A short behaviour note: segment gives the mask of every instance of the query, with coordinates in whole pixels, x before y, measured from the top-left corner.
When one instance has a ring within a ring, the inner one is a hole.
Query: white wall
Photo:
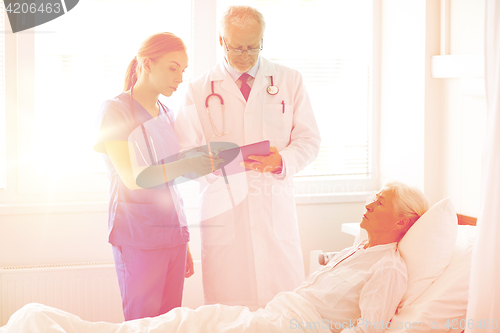
[[[75,263],[88,262],[113,261],[111,247],[107,240],[107,220],[106,203],[86,205],[62,205],[57,208],[51,208],[52,213],[35,213],[43,208],[16,210],[16,214],[0,215],[0,267],[21,266],[44,264]],[[309,265],[309,254],[310,250],[337,251],[353,244],[353,237],[340,232],[341,224],[347,222],[358,222],[363,213],[363,203],[339,203],[337,204],[305,204],[297,205],[297,210],[304,257],[304,264],[307,272]],[[201,257],[199,229],[192,227],[190,246],[194,259],[198,261],[195,266],[196,276],[186,280],[185,297],[185,306],[196,307],[202,304],[201,267],[199,262]],[[196,224],[197,210],[188,208],[187,215],[190,224]],[[76,211],[72,213],[64,212],[72,209]],[[5,214],[6,209],[0,209]]]
[[[432,204],[445,197],[450,196],[458,213],[477,217],[479,208],[479,182],[481,170],[481,157],[486,109],[485,98],[462,93],[462,86],[469,83],[466,79],[452,78],[432,78],[431,57],[440,54],[440,0],[383,0],[382,5],[382,76],[381,99],[381,184],[393,178],[422,188]],[[475,0],[450,0],[450,54],[483,54],[484,38],[484,2]]]
[[[481,165],[486,118],[486,101],[484,96],[474,96],[462,90],[467,83],[468,78],[449,78],[443,79],[444,89],[444,112],[446,120],[446,125],[444,129],[445,137],[445,181],[443,189],[444,195],[451,197],[457,211],[463,214],[477,217],[479,213]],[[450,53],[454,55],[475,54],[484,54],[484,16],[485,5],[484,1],[468,0],[452,0],[450,4]]]
[[[111,248],[107,241],[107,212],[79,212],[77,213],[29,214],[15,215],[0,215],[0,267],[18,266],[42,264],[76,263],[80,262],[113,261]]]
[[[386,0],[382,3],[382,47],[381,82],[380,157],[380,168],[381,184],[391,180],[397,180],[423,188],[424,182],[423,174],[424,160],[424,125],[425,87],[424,83],[425,57],[425,1],[414,1]]]
[[[103,261],[113,261],[111,247],[107,241],[107,212],[103,211],[90,212],[33,214],[0,215],[0,267],[45,264]],[[353,237],[340,232],[341,224],[348,222],[358,222],[362,215],[364,203],[339,203],[337,204],[306,204],[297,205],[297,211],[306,267],[308,267],[308,251],[315,249],[321,249],[325,251],[336,251],[352,244]],[[199,229],[191,228],[191,250],[196,259],[200,259],[200,248]],[[187,213],[190,224],[195,224],[197,212],[193,209],[188,209]]]
[[[431,56],[439,52],[439,1],[431,0],[427,1],[415,0],[402,1],[398,0],[384,0],[382,7],[382,76],[381,99],[381,166],[381,184],[391,180],[397,180],[421,188],[433,204],[442,198],[443,151],[444,147],[442,132],[443,125],[442,98],[442,82],[431,77],[430,70]]]

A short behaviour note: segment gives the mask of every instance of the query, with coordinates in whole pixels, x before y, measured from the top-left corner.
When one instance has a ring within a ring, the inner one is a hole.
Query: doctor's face
[[[219,36],[220,45],[223,46],[225,58],[231,67],[240,73],[244,73],[250,70],[257,62],[259,54],[251,55],[244,51],[241,55],[231,55],[226,49],[239,49],[243,50],[260,48],[262,39],[260,26],[255,20],[254,22],[244,27],[233,26],[233,25],[227,27],[226,36]]]
[[[366,212],[362,219],[360,226],[368,232],[368,234],[373,233],[384,233],[393,231],[400,219],[394,207],[394,194],[392,190],[383,189],[378,193],[376,194],[372,202],[369,203],[365,206]]]
[[[185,51],[174,51],[166,54],[154,61],[150,61],[150,73],[149,78],[152,85],[156,91],[168,97],[172,95],[174,91],[176,91],[178,86],[183,80],[183,74],[188,64],[188,58]]]

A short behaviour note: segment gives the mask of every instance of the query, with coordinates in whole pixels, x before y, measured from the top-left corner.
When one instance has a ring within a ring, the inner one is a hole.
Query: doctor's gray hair
[[[410,219],[410,224],[407,229],[425,213],[429,208],[429,203],[422,191],[417,188],[409,186],[399,182],[391,182],[384,185],[383,189],[392,191],[394,195],[394,208],[396,212],[400,217]]]
[[[252,7],[248,6],[237,5],[233,5],[228,7],[224,13],[220,22],[220,35],[224,37],[227,33],[228,27],[232,25],[235,26],[244,27],[250,25],[254,20],[260,25],[261,29],[261,38],[263,37],[265,28],[265,23],[263,15],[256,9]]]

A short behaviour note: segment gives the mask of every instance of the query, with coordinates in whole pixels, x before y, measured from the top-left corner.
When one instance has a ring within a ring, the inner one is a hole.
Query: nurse
[[[103,103],[99,119],[98,137],[94,149],[102,154],[110,181],[110,197],[108,219],[109,241],[112,245],[114,258],[122,299],[125,320],[157,316],[181,305],[184,278],[193,275],[193,261],[188,247],[189,233],[183,208],[183,203],[172,180],[191,171],[203,175],[212,172],[211,162],[207,155],[178,159],[179,145],[174,130],[173,112],[158,100],[160,94],[170,97],[181,82],[188,60],[185,46],[181,39],[170,33],[158,33],[145,40],[127,69],[123,93]]]

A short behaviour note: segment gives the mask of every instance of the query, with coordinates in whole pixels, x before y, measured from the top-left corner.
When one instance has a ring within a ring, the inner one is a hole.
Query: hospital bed
[[[409,287],[397,311],[391,322],[391,329],[386,332],[463,332],[466,327],[466,313],[472,253],[476,231],[476,218],[455,213],[450,199],[444,199],[436,204],[417,221],[399,243],[399,249],[408,266]],[[359,232],[356,236],[355,243],[367,238],[366,231],[358,228]],[[324,260],[322,253],[318,259],[321,265]],[[327,259],[332,256],[327,254]]]
[[[433,206],[416,222],[399,243],[399,249],[408,266],[408,290],[404,297],[387,333],[394,332],[460,332],[464,331],[472,252],[475,239],[475,218],[456,214],[449,199],[444,199]],[[177,308],[165,315],[117,324],[100,322],[94,323],[84,322],[75,316],[57,309],[46,310],[44,315],[38,315],[41,305],[34,304],[26,306],[11,317],[18,316],[12,321],[18,323],[8,328],[0,328],[0,333],[9,332],[46,332],[54,328],[55,323],[70,327],[70,331],[87,331],[107,333],[116,332],[159,332],[170,331],[180,332],[195,331],[203,326],[203,332],[227,332],[226,328],[233,332],[241,332],[243,327],[245,332],[294,332],[290,326],[290,317],[299,322],[315,322],[321,320],[311,303],[304,304],[294,293],[282,293],[275,298],[266,309],[257,311],[262,315],[254,316],[245,307],[230,307],[229,311],[225,306],[201,307],[196,310],[185,308]],[[209,322],[217,322],[216,330],[207,330],[205,324]],[[23,326],[29,317],[30,327]],[[79,326],[82,330],[77,330],[75,325]],[[364,237],[361,233],[358,238]]]

